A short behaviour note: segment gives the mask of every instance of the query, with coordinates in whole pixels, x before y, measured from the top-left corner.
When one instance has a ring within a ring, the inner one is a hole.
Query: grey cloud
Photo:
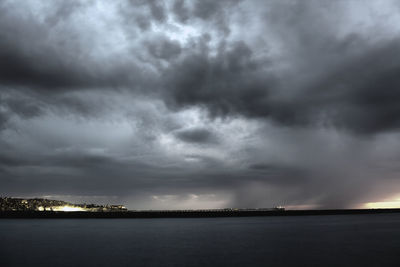
[[[189,129],[185,129],[175,132],[175,136],[179,139],[185,142],[191,143],[208,144],[217,143],[218,139],[215,134],[213,134],[210,130],[202,128],[193,128]]]
[[[140,79],[139,72],[135,62],[113,58],[107,62],[100,62],[90,56],[91,47],[76,40],[81,37],[75,27],[58,27],[49,21],[43,22],[29,13],[22,15],[15,12],[7,12],[0,20],[0,84],[17,87],[28,87],[32,89],[46,89],[52,92],[59,90],[73,90],[85,88],[99,88],[131,85],[134,88]],[[72,9],[78,9],[80,5],[72,7],[59,1],[59,5],[55,4],[55,12],[72,13]],[[1,8],[6,9],[5,5]],[[71,19],[70,24],[73,24]]]
[[[211,25],[207,27],[209,28],[211,27],[221,33],[225,36],[229,35],[230,29],[229,12],[235,8],[236,8],[237,4],[241,2],[240,0],[223,0],[217,1],[201,0],[191,1],[181,0],[177,0],[173,2],[171,7],[171,11],[180,23],[190,23],[194,24],[196,20],[199,20],[206,23]]]
[[[151,20],[146,16],[135,16],[135,20],[137,24],[140,28],[141,29],[144,31],[148,30],[150,28],[151,24]]]
[[[24,98],[20,97],[20,98],[11,97],[5,94],[0,93],[0,132],[7,128],[7,124],[11,117],[16,116],[23,119],[29,119],[34,117],[39,116],[44,113],[41,106],[36,103],[31,102],[29,98]],[[6,89],[2,88],[4,91],[8,91]]]
[[[172,107],[199,105],[207,108],[212,116],[241,115],[252,118],[270,119],[278,124],[293,127],[313,127],[322,125],[364,134],[373,134],[398,128],[396,99],[398,99],[396,74],[399,64],[393,55],[398,53],[398,38],[384,39],[372,42],[357,33],[353,33],[339,37],[334,26],[330,24],[336,20],[325,19],[320,16],[333,10],[340,11],[342,7],[338,4],[318,4],[314,7],[308,3],[298,2],[292,5],[283,4],[271,5],[273,11],[268,12],[270,27],[282,38],[291,66],[288,71],[279,71],[274,67],[274,58],[257,58],[257,49],[239,41],[230,47],[219,50],[217,56],[210,56],[207,50],[188,54],[169,68],[166,77]],[[315,20],[321,20],[316,25]]]
[[[284,77],[283,85],[295,88],[295,93],[272,104],[272,119],[285,125],[323,125],[363,134],[374,134],[392,130],[398,127],[396,116],[397,109],[393,102],[398,99],[396,74],[399,65],[393,55],[398,53],[399,34],[377,37],[370,33],[367,35],[357,28],[345,35],[339,33],[340,27],[346,18],[345,11],[348,3],[324,3],[320,1],[297,1],[288,5],[283,2],[275,3],[267,13],[266,18],[273,33],[278,34],[282,41],[283,46],[289,57],[294,71],[287,74],[292,77]],[[338,15],[330,16],[331,12]]]
[[[46,22],[50,25],[54,25],[64,20],[69,18],[71,15],[85,7],[85,3],[78,0],[73,0],[66,2],[62,1],[58,1],[58,2],[53,11],[53,13],[48,16],[47,15]]]
[[[353,59],[350,63],[340,66],[322,81],[331,93],[335,91],[334,95],[326,96],[322,93],[320,103],[324,103],[325,108],[335,108],[333,120],[338,127],[344,127],[360,133],[377,133],[396,129],[400,126],[398,121],[399,109],[396,101],[400,98],[398,90],[400,83],[397,73],[400,69],[400,62],[393,58],[393,55],[398,53],[399,47],[398,48],[399,39],[393,41],[369,50],[360,56]],[[313,88],[314,93],[318,88]],[[323,102],[327,99],[327,103]]]
[[[96,9],[84,1],[53,2],[43,9],[28,2],[11,1],[0,5],[0,194],[46,194],[118,196],[122,199],[147,199],[152,195],[175,195],[184,200],[192,193],[205,194],[226,191],[230,198],[226,205],[243,207],[314,204],[323,207],[348,207],[398,192],[396,165],[398,161],[399,97],[399,29],[395,23],[386,23],[379,16],[371,17],[369,11],[378,12],[372,4],[359,5],[357,1],[334,2],[310,1],[143,1],[99,2]],[[104,16],[104,21],[93,20],[85,13]],[[387,15],[397,17],[385,8],[387,2],[380,7]],[[375,193],[379,184],[385,184],[385,190]],[[27,4],[27,9],[15,8]]]
[[[177,41],[168,40],[168,39],[164,37],[160,37],[147,42],[147,47],[151,55],[152,55],[156,58],[167,60],[177,57],[181,52],[181,47],[179,42]]]
[[[230,27],[229,16],[228,12],[236,7],[240,0],[226,0],[218,1],[207,0],[203,1],[196,1],[194,5],[193,11],[193,16],[201,19],[207,21],[212,21],[215,27],[221,31],[226,35],[229,35],[230,31]]]
[[[155,19],[160,22],[164,22],[165,21],[167,16],[165,12],[165,8],[162,1],[150,0],[152,1],[148,1],[150,7],[151,13],[154,18]]]
[[[129,24],[130,27],[132,27],[131,22],[134,21],[139,27],[143,31],[147,31],[150,29],[153,22],[158,23],[164,23],[167,19],[168,15],[166,11],[166,7],[164,1],[157,1],[153,0],[149,1],[137,0],[128,0],[127,3],[123,3],[120,10],[121,13]]]
[[[86,83],[79,73],[75,73],[71,68],[69,72],[67,67],[63,65],[60,59],[60,55],[45,42],[48,37],[45,25],[41,25],[32,18],[19,18],[10,13],[2,17],[1,28],[0,56],[1,60],[0,71],[0,80],[2,84],[17,85],[33,85],[46,87],[51,86],[55,87],[61,84],[68,86],[74,85],[76,79]]]
[[[27,161],[23,160],[19,157],[15,157],[5,154],[1,154],[0,157],[0,165],[3,166],[19,166],[27,164]]]
[[[173,5],[172,11],[178,19],[179,21],[185,23],[189,18],[190,17],[188,8],[185,5],[185,0],[176,0]]]
[[[7,114],[3,111],[0,111],[0,131],[6,127],[6,123],[8,119],[8,118]]]
[[[213,17],[220,12],[223,6],[223,1],[196,1],[194,7],[193,14],[198,17],[204,19],[209,19]]]
[[[397,102],[399,98],[398,89],[399,81],[396,74],[400,65],[391,55],[398,53],[397,40],[392,42],[384,43],[372,48],[366,49],[358,55],[344,59],[336,65],[325,68],[327,72],[321,75],[315,80],[299,87],[302,93],[294,96],[289,100],[281,100],[271,106],[271,118],[285,125],[323,125],[349,131],[360,134],[374,134],[387,131],[395,130],[399,127]]]
[[[40,106],[24,101],[15,99],[10,99],[12,100],[7,101],[7,105],[11,112],[12,112],[23,118],[30,118],[38,116],[42,114],[43,112],[40,107]]]
[[[17,86],[51,90],[102,87],[110,87],[118,85],[129,84],[129,79],[128,70],[115,68],[109,72],[105,69],[97,68],[99,66],[84,66],[83,62],[75,62],[71,64],[65,61],[69,55],[62,51],[57,51],[42,44],[37,44],[37,46],[29,48],[28,52],[24,48],[18,47],[18,42],[25,42],[21,40],[16,43],[11,42],[8,44],[0,42],[0,58],[1,62],[0,69],[0,82],[2,85]],[[131,65],[133,70],[135,65]]]
[[[261,64],[258,60],[253,58],[251,49],[244,42],[238,42],[228,49],[223,51],[215,57],[208,56],[207,54],[201,53],[190,54],[181,61],[172,65],[166,76],[168,87],[172,97],[171,102],[179,106],[202,105],[208,108],[211,114],[216,116],[225,115],[232,113],[242,113],[249,116],[253,115],[257,116],[270,114],[268,105],[270,90],[275,87],[275,80],[272,74],[266,70],[266,66]]]

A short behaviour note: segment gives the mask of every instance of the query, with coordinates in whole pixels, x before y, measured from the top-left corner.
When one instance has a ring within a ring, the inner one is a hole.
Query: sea
[[[0,267],[21,266],[145,266],[306,266],[400,266],[400,214],[370,214],[368,215],[334,215],[312,216],[208,218],[115,219],[0,219]]]

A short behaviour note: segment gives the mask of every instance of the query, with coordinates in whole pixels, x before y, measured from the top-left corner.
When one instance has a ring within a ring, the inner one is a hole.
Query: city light
[[[55,211],[65,211],[69,212],[74,211],[85,211],[85,209],[84,208],[71,206],[65,205],[67,206],[52,207],[52,210]]]

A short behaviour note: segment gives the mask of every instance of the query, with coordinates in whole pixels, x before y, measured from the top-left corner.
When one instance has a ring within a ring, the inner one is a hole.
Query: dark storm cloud
[[[121,85],[129,83],[129,73],[122,69],[118,69],[107,71],[98,66],[88,66],[81,62],[76,62],[70,63],[65,60],[70,56],[66,51],[54,49],[43,44],[33,44],[27,49],[18,46],[24,43],[28,43],[31,37],[16,41],[3,41],[9,39],[1,35],[0,48],[0,84],[10,86],[21,86],[42,89],[47,89],[53,91],[59,89],[70,89],[97,87],[108,87]],[[78,55],[71,55],[74,57]]]
[[[150,74],[142,68],[138,68],[136,61],[117,54],[106,60],[99,60],[93,51],[97,49],[108,49],[102,44],[98,44],[94,31],[82,32],[78,29],[92,25],[79,24],[79,14],[93,10],[91,6],[79,1],[56,1],[46,7],[41,15],[35,14],[32,6],[20,9],[18,2],[3,2],[0,6],[0,57],[0,120],[0,129],[4,129],[11,117],[15,116],[25,119],[36,117],[52,111],[62,111],[80,116],[96,116],[101,113],[98,108],[106,110],[109,105],[96,101],[87,101],[86,97],[70,95],[75,92],[94,91],[118,91],[120,87],[128,88],[132,91],[140,91],[145,83],[154,83],[149,79],[142,78]],[[166,40],[158,51],[165,54],[176,50],[176,44],[169,44]],[[82,42],[82,38],[87,38],[86,42]]]
[[[320,110],[326,110],[332,113],[333,121],[338,127],[342,127],[350,129],[360,133],[376,133],[396,129],[400,126],[399,121],[400,110],[397,103],[400,98],[400,79],[398,74],[400,70],[400,61],[392,55],[400,53],[399,38],[387,43],[381,44],[352,59],[351,61],[340,65],[325,77],[322,78],[309,92],[311,96],[312,102],[316,102]],[[327,88],[323,91],[319,88]]]
[[[28,12],[24,15],[14,12],[8,12],[7,5],[0,6],[0,11],[3,15],[0,19],[0,84],[15,87],[21,86],[33,89],[46,89],[52,92],[59,90],[70,90],[86,88],[100,88],[126,85],[131,84],[131,79],[139,80],[138,69],[134,63],[119,61],[115,58],[107,62],[97,62],[90,55],[92,48],[76,41],[79,36],[74,27],[59,27],[55,20],[73,18],[74,11],[81,9],[85,10],[85,6],[75,2],[66,4],[58,1],[50,10],[46,20],[42,21]]]
[[[62,56],[44,41],[47,38],[46,25],[39,25],[32,19],[19,18],[8,15],[1,18],[0,35],[0,58],[1,62],[0,67],[0,82],[4,85],[19,85],[41,87],[70,87],[81,83],[86,84],[85,75],[81,75],[80,71],[74,71],[73,67],[64,66]]]
[[[161,69],[160,87],[164,87],[163,94],[170,106],[183,107],[198,105],[208,108],[212,116],[242,115],[255,118],[266,118],[287,126],[329,125],[359,133],[377,133],[398,128],[398,109],[396,105],[398,81],[396,74],[400,65],[392,55],[398,53],[397,39],[380,40],[370,45],[367,39],[354,33],[339,38],[331,17],[323,18],[327,12],[340,11],[339,4],[312,2],[273,3],[265,7],[265,27],[270,29],[282,39],[293,66],[290,73],[276,71],[273,58],[258,58],[258,50],[244,41],[221,42],[216,55],[212,55],[209,49],[210,44],[203,38],[198,39],[198,46],[203,48],[190,50],[181,47],[180,42],[161,37],[144,43],[153,58],[173,60],[165,71]],[[140,87],[147,86],[138,73],[135,63],[115,62],[110,65],[94,64],[84,58],[79,61],[70,61],[68,57],[79,58],[80,54],[84,55],[86,48],[70,43],[65,46],[55,46],[50,39],[48,30],[53,28],[54,22],[40,22],[32,16],[18,17],[12,13],[6,14],[6,6],[2,6],[3,17],[0,26],[0,83],[7,86],[21,86],[41,89],[45,88],[53,92],[57,89],[78,90],[85,88],[104,88],[116,86]],[[239,1],[207,2],[196,2],[192,5],[177,0],[170,9],[179,17],[200,18],[206,20],[221,18],[224,9],[237,5]],[[88,8],[77,1],[70,4],[55,4],[46,18],[51,19],[52,14],[59,19],[68,19],[77,11]],[[161,24],[166,20],[168,8],[161,2],[154,1],[150,2],[132,1],[132,5],[148,8],[154,21]],[[39,109],[30,105],[30,111],[40,115]],[[294,91],[283,97],[279,95],[281,91]],[[146,88],[146,92],[157,91],[157,88]],[[174,59],[183,52],[181,60]],[[81,106],[82,111],[89,109]]]
[[[152,19],[158,22],[163,22],[167,19],[166,9],[164,1],[148,0],[130,0],[129,3],[131,8],[133,8],[146,7],[150,13],[151,17],[150,19]]]
[[[267,101],[258,106],[248,102],[249,106],[243,111],[233,104],[232,110],[244,115],[269,118],[283,125],[296,126],[324,125],[363,134],[372,134],[399,129],[399,113],[398,102],[400,98],[399,89],[400,81],[397,74],[400,69],[400,62],[393,56],[399,52],[399,39],[387,42],[365,50],[332,66],[326,68],[327,72],[319,75],[316,79],[299,86],[300,94],[296,91],[288,100],[284,98],[268,102]],[[247,110],[254,111],[251,113]]]
[[[205,50],[187,54],[183,59],[173,64],[167,72],[166,80],[174,105],[181,106],[199,105],[207,108],[212,116],[243,115],[248,117],[270,119],[281,125],[297,127],[323,125],[365,134],[372,134],[399,128],[397,103],[399,98],[398,91],[399,83],[398,79],[399,63],[395,56],[399,51],[399,40],[395,38],[383,39],[370,44],[367,39],[354,33],[339,37],[331,21],[320,17],[325,13],[337,9],[337,5],[314,2],[296,2],[290,6],[285,3],[272,5],[273,11],[268,12],[270,27],[279,32],[285,44],[293,69],[288,72],[275,70],[273,58],[259,58],[255,56],[258,51],[243,42],[232,43],[230,47],[223,46],[214,57]],[[294,93],[281,93],[286,91]]]
[[[5,154],[1,154],[0,157],[0,165],[3,166],[18,166],[25,165],[27,162],[18,157],[13,157],[9,155]]]
[[[66,19],[67,19],[76,12],[79,12],[80,9],[85,8],[85,3],[78,0],[72,0],[67,2],[63,1],[57,1],[52,11],[46,19],[46,22],[50,25],[54,25]]]
[[[383,5],[378,8],[372,3],[362,5],[355,1],[175,1],[150,1],[136,0],[113,2],[60,1],[43,4],[29,2],[5,1],[0,4],[0,180],[1,193],[130,196],[149,197],[156,194],[155,199],[185,201],[190,194],[205,194],[225,191],[232,196],[226,201],[227,206],[252,207],[309,203],[327,207],[348,207],[362,200],[382,181],[397,181],[394,169],[398,160],[398,144],[400,86],[399,33],[397,15]],[[368,15],[382,10],[388,23],[381,17]],[[392,194],[397,190],[395,186],[384,191]]]
[[[272,74],[268,73],[263,73],[268,65],[262,65],[258,60],[253,58],[251,49],[243,42],[234,43],[231,48],[224,49],[215,57],[209,57],[205,52],[188,55],[183,60],[172,65],[166,77],[169,91],[175,104],[183,106],[200,105],[207,107],[212,115],[216,116],[225,115],[232,113],[241,113],[245,115],[268,116],[270,112],[268,103],[270,90],[274,87],[274,78]]]
[[[201,128],[195,128],[191,129],[186,129],[178,131],[175,134],[176,137],[181,140],[185,142],[192,143],[208,144],[217,143],[218,139],[212,132],[207,129]]]
[[[193,15],[200,18],[205,20],[210,19],[216,19],[221,18],[222,14],[226,15],[223,12],[230,8],[231,8],[237,4],[241,0],[228,0],[216,1],[206,0],[204,1],[195,1],[194,7],[193,10]]]
[[[2,63],[0,66],[0,80],[3,85],[26,86],[49,89],[65,88],[90,87],[101,84],[101,78],[93,76],[88,69],[78,67],[79,71],[75,68],[78,66],[69,66],[57,59],[59,57],[55,51],[50,51],[45,48],[38,48],[43,51],[37,53],[36,55],[22,51],[15,47],[13,44],[8,45],[4,44],[0,44],[2,53],[0,55],[0,59]]]
[[[181,52],[181,47],[179,42],[177,41],[172,41],[162,37],[158,38],[155,38],[157,39],[146,43],[148,49],[151,55],[156,58],[168,60],[172,58],[177,57]]]
[[[165,12],[164,2],[163,1],[149,0],[151,1],[146,1],[150,7],[151,13],[154,19],[160,22],[164,22],[165,21],[167,16]]]
[[[10,111],[16,114],[22,118],[27,119],[38,116],[42,114],[42,111],[40,107],[34,104],[25,101],[20,99],[10,99],[6,104]]]
[[[200,190],[206,188],[220,189],[227,186],[237,183],[239,177],[233,177],[224,171],[205,172],[201,174],[187,168],[176,166],[165,166],[138,161],[123,161],[103,155],[93,155],[82,152],[76,153],[65,153],[53,155],[42,156],[32,159],[24,155],[0,156],[1,166],[7,173],[0,181],[3,191],[20,192],[25,193],[34,190],[44,193],[71,194],[115,194],[122,196],[143,192],[172,191],[170,192]],[[29,171],[29,180],[17,173]],[[14,177],[13,182],[4,183],[6,177]],[[24,187],[20,187],[20,183],[24,183]],[[110,178],[114,181],[111,185]]]
[[[168,15],[166,11],[166,7],[164,1],[159,1],[153,0],[149,1],[141,0],[130,0],[123,4],[122,3],[121,12],[124,16],[125,20],[129,23],[129,27],[132,27],[131,22],[135,23],[142,31],[149,31],[153,23],[164,23],[167,19]]]
[[[188,1],[180,0],[176,0],[172,7],[172,11],[178,20],[183,23],[186,23],[191,20],[198,19],[208,22],[213,23],[212,27],[216,28],[220,31],[225,34],[230,34],[229,15],[229,11],[235,8],[238,3],[242,1],[238,0],[223,0],[219,1],[205,0]]]
[[[40,106],[36,103],[34,103],[25,98],[12,98],[5,96],[0,92],[0,131],[6,128],[6,124],[9,119],[15,115],[23,119],[29,119],[38,116],[40,116],[43,112]]]
[[[7,121],[7,117],[8,117],[6,113],[4,112],[0,112],[0,130],[4,129],[5,125]]]
[[[172,10],[174,14],[178,19],[180,21],[184,23],[188,20],[190,16],[188,8],[185,5],[185,0],[176,0],[174,3]]]

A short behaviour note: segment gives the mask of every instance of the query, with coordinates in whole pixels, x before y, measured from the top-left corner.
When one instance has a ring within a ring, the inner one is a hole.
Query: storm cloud
[[[177,132],[176,135],[177,138],[190,143],[215,143],[217,142],[217,138],[213,133],[206,129],[198,128],[199,129],[194,128],[194,129],[186,129]]]
[[[326,208],[361,207],[367,203],[395,198],[400,192],[397,163],[400,158],[399,132],[400,70],[400,15],[398,2],[389,0],[361,3],[357,1],[256,1],[248,0],[200,1],[153,1],[129,0],[88,2],[84,1],[46,1],[1,1],[0,10],[0,194],[14,196],[45,196],[73,201],[98,202],[122,202],[130,208],[176,208],[265,207],[276,206]]]

